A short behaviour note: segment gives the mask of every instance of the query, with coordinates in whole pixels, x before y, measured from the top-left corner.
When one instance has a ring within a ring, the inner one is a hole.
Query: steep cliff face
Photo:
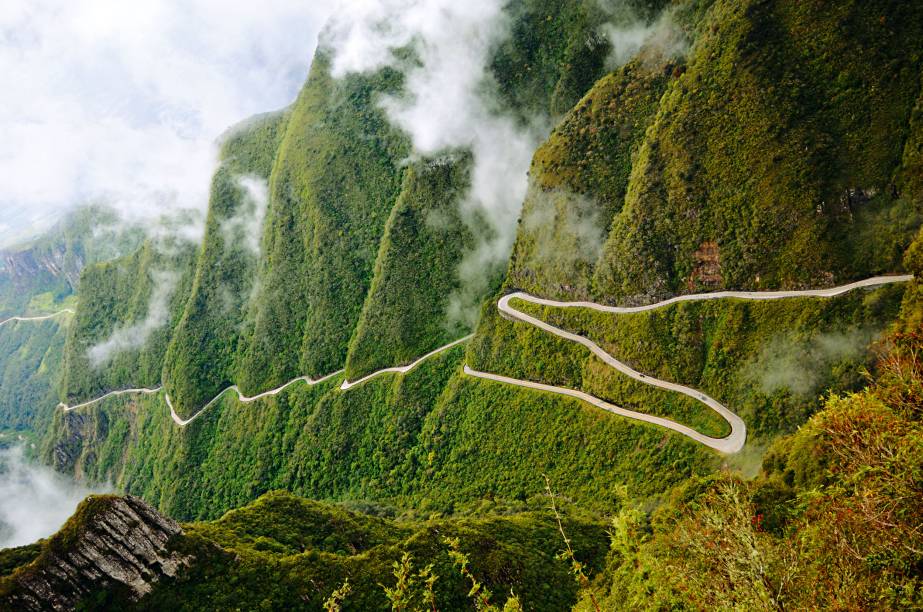
[[[611,303],[648,302],[678,293],[727,288],[818,287],[900,268],[900,258],[923,219],[923,195],[918,178],[920,149],[919,104],[923,30],[923,11],[891,2],[837,2],[834,8],[823,2],[718,2],[678,4],[673,18],[688,32],[690,44],[685,57],[659,64],[653,49],[646,50],[625,68],[598,81],[589,95],[578,103],[534,157],[531,190],[524,207],[507,285],[554,296],[594,299]]]
[[[633,166],[647,130],[653,121],[661,98],[668,85],[681,75],[684,68],[683,64],[659,59],[654,62],[637,60],[602,78],[556,127],[546,142],[536,151],[530,173],[531,183],[521,214],[521,221],[505,284],[547,297],[586,298],[590,295],[593,271],[602,249],[606,233],[615,215],[621,211]]]
[[[378,244],[401,183],[400,161],[410,153],[406,141],[388,122],[375,100],[380,96],[398,90],[401,75],[388,69],[372,76],[352,75],[336,81],[330,75],[329,59],[321,52],[315,58],[306,84],[294,105],[272,172],[259,277],[259,294],[252,306],[247,328],[253,331],[241,355],[237,381],[248,393],[258,392],[305,373],[317,377],[342,367],[346,348],[370,283]]]
[[[86,399],[115,389],[144,386],[156,386],[160,384],[164,358],[173,329],[181,316],[188,297],[193,278],[195,246],[183,240],[169,247],[148,240],[143,247],[131,255],[88,267],[81,276],[81,297],[74,320],[69,329],[65,348],[64,381],[65,395],[69,401]]]
[[[88,498],[60,532],[47,542],[36,560],[0,581],[0,608],[25,610],[72,610],[85,601],[104,591],[109,599],[119,595],[133,601],[151,592],[154,584],[165,577],[173,577],[193,559],[169,548],[170,540],[182,533],[178,524],[158,513],[141,499],[129,496],[124,497],[100,496]]]
[[[410,140],[390,123],[379,102],[386,95],[403,95],[403,77],[397,69],[385,68],[374,74],[353,74],[337,79],[331,77],[329,50],[320,49],[298,99],[284,112],[256,118],[234,130],[224,142],[220,167],[214,177],[205,241],[197,262],[192,286],[164,359],[163,379],[180,415],[190,415],[218,391],[233,382],[252,395],[303,374],[321,376],[346,365],[351,375],[409,360],[473,328],[472,316],[452,315],[453,300],[471,306],[497,288],[502,278],[501,268],[472,292],[458,280],[459,261],[476,246],[472,232],[459,218],[459,204],[470,183],[470,157],[466,151],[448,151],[427,169],[428,159],[409,167]],[[522,124],[560,115],[603,73],[610,48],[607,38],[591,36],[600,23],[612,18],[595,1],[524,0],[505,7],[510,34],[493,52],[486,79],[496,81],[498,110]],[[84,348],[99,339],[99,332],[132,322],[106,302],[108,297],[90,288],[84,292],[72,345]],[[238,179],[248,176],[266,182],[265,216],[254,216],[245,236],[234,230],[248,201]],[[116,268],[90,270],[86,278],[127,292]],[[79,372],[64,384],[69,397],[89,398],[94,387]],[[125,386],[129,381],[107,375],[109,386]],[[638,3],[644,14],[662,3]],[[144,366],[144,377],[153,382],[153,367]],[[87,370],[79,355],[73,355],[78,370]],[[138,289],[142,300],[150,294]]]
[[[13,322],[6,325],[0,331],[0,429],[30,429],[37,432],[44,432],[47,425],[51,420],[53,407],[58,403],[57,386],[60,379],[62,360],[68,316],[39,322]]]
[[[780,0],[737,2],[716,1],[707,13],[706,26],[690,50],[687,70],[668,88],[634,164],[622,209],[613,222],[593,277],[595,294],[606,301],[647,300],[699,289],[795,287],[829,285],[900,268],[900,254],[908,247],[923,216],[923,194],[913,192],[910,181],[902,191],[894,181],[904,173],[904,146],[914,129],[913,110],[919,94],[923,47],[923,7],[886,1],[829,3]]]
[[[285,134],[290,112],[283,111],[255,117],[231,129],[222,142],[220,165],[213,177],[203,244],[197,258],[193,284],[179,323],[171,333],[170,344],[164,360],[163,380],[174,402],[181,407],[202,405],[222,389],[236,380],[236,353],[247,337],[243,333],[243,325],[257,286],[256,271],[260,259],[263,221],[267,204],[267,185],[281,140]]]
[[[462,287],[457,268],[464,255],[464,248],[475,240],[460,217],[459,206],[468,182],[468,162],[464,159],[447,158],[418,163],[406,170],[403,187],[384,230],[374,272],[374,277],[352,339],[346,365],[347,378],[354,380],[374,370],[410,361],[469,332],[469,325],[458,320],[450,321],[448,314],[451,300],[456,299]]]
[[[674,16],[691,43],[684,57],[640,56],[599,80],[609,48],[592,37],[595,1],[525,0],[510,3],[514,33],[491,63],[505,104],[524,122],[531,114],[568,112],[536,155],[505,289],[522,288],[542,296],[621,303],[722,288],[814,287],[878,273],[923,272],[920,241],[900,259],[921,221],[923,7],[911,3],[804,0],[676,0]],[[43,453],[59,468],[95,480],[111,480],[182,519],[213,518],[276,487],[320,499],[374,501],[432,513],[545,502],[542,473],[584,510],[622,513],[612,529],[612,566],[645,582],[652,574],[634,556],[651,533],[667,533],[640,509],[691,502],[704,484],[737,467],[753,470],[771,441],[809,425],[825,394],[860,391],[874,362],[869,345],[896,320],[918,340],[920,281],[821,300],[803,297],[772,302],[710,301],[624,316],[522,306],[535,316],[593,340],[648,375],[695,386],[731,407],[748,424],[748,447],[728,458],[677,434],[603,413],[575,400],[468,377],[461,366],[581,390],[639,412],[663,416],[718,437],[726,425],[698,402],[621,376],[577,345],[498,316],[495,301],[485,302],[475,340],[434,357],[405,376],[381,376],[344,393],[337,376],[313,387],[300,384],[245,406],[227,395],[186,428],[176,427],[161,396],[119,398],[57,416]],[[215,180],[206,242],[199,254],[189,301],[177,296],[169,323],[146,347],[122,357],[104,376],[71,377],[67,391],[84,399],[109,388],[164,381],[158,367],[169,338],[165,381],[181,414],[189,415],[222,386],[235,381],[251,394],[304,374],[323,375],[345,364],[349,378],[411,359],[465,330],[445,326],[446,298],[460,287],[454,263],[471,243],[456,206],[471,177],[465,152],[402,164],[410,145],[387,121],[376,99],[402,87],[397,71],[334,80],[321,54],[298,101],[286,113],[251,124],[229,141]],[[0,595],[22,607],[61,590],[65,607],[108,588],[113,597],[162,609],[181,601],[191,606],[315,608],[347,577],[357,588],[356,610],[387,606],[378,588],[402,550],[434,562],[443,578],[453,570],[438,547],[454,519],[434,519],[415,529],[273,494],[212,524],[187,525],[182,557],[170,548],[176,525],[157,525],[128,498],[128,509],[89,511],[38,559],[0,584]],[[515,584],[530,609],[566,609],[575,581],[542,552],[559,548],[557,525],[516,516],[509,520],[464,519],[492,586]],[[76,364],[92,343],[136,319],[152,296],[141,254],[85,273],[82,299],[69,349]],[[268,181],[268,210],[257,254],[247,252],[234,220],[247,200],[235,175],[246,171]],[[763,508],[794,517],[792,482],[764,482],[732,533],[767,542],[759,517]],[[711,588],[736,588],[735,578],[663,566],[679,584],[673,608],[702,575]],[[798,586],[809,595],[842,553],[841,542],[830,542],[830,554]],[[919,378],[894,375],[909,382],[895,403],[919,412]],[[600,525],[585,525],[593,539],[575,547],[594,559],[607,544]],[[460,609],[469,587],[456,579],[439,609]],[[875,546],[860,570],[887,566],[886,547]],[[791,458],[822,473],[807,445]],[[882,431],[880,420],[863,424],[853,442]],[[921,563],[914,552],[896,560],[908,574]],[[807,520],[824,532],[839,511]],[[635,607],[648,603],[656,585],[643,583]],[[610,608],[633,607],[613,588]],[[131,550],[110,535],[128,530]],[[884,489],[879,499],[917,497]],[[918,370],[916,343],[905,357]],[[721,596],[700,607],[712,609],[728,601]],[[686,526],[714,525],[706,515]],[[677,550],[668,540],[655,554]]]

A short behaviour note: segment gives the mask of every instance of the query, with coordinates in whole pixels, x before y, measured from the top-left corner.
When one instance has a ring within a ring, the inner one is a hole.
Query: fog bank
[[[22,447],[0,450],[0,549],[29,544],[55,533],[73,513],[80,501],[90,494],[105,492],[103,488],[89,489],[47,467],[31,463],[24,456]]]

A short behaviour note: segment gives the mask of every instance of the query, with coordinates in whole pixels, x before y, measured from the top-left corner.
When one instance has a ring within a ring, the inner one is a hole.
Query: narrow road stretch
[[[498,310],[509,318],[532,325],[559,337],[581,344],[606,363],[620,372],[642,383],[687,395],[705,404],[724,418],[732,428],[730,434],[723,438],[715,438],[699,433],[691,428],[671,420],[625,409],[581,391],[477,371],[465,366],[464,371],[471,376],[577,398],[613,413],[670,429],[720,452],[728,454],[740,451],[746,440],[746,425],[742,419],[722,404],[701,391],[640,373],[611,355],[587,338],[556,327],[518,310],[509,304],[511,300],[518,299],[540,305],[565,308],[587,308],[603,312],[620,314],[650,311],[681,302],[732,298],[754,300],[767,300],[802,297],[834,297],[857,289],[906,282],[913,279],[913,275],[881,276],[827,289],[792,291],[725,291],[710,293],[682,295],[650,305],[633,307],[607,306],[585,301],[565,302],[535,297],[522,292],[508,294],[498,301]]]
[[[63,309],[59,311],[48,315],[27,317],[23,316],[13,316],[2,321],[0,321],[0,327],[14,321],[41,321],[54,318],[64,314],[75,314],[74,310],[70,309]]]
[[[64,403],[59,403],[57,407],[66,412],[86,407],[100,402],[111,397],[129,394],[155,394],[160,392],[162,388],[160,385],[154,388],[134,388],[112,391],[94,399],[78,404],[71,406]]]
[[[230,391],[235,392],[240,403],[249,403],[267,397],[276,395],[291,385],[302,382],[312,386],[326,381],[343,373],[342,369],[326,375],[318,379],[313,379],[307,376],[298,377],[287,382],[280,386],[251,397],[243,394],[237,385],[232,385],[221,391],[194,414],[188,418],[184,419],[177,414],[168,393],[164,395],[165,401],[170,410],[173,421],[180,427],[184,427],[193,422],[225,394]],[[460,344],[471,338],[473,333],[434,350],[406,366],[391,367],[376,371],[354,382],[344,380],[338,388],[344,391],[361,384],[371,379],[386,373],[395,373],[404,374],[411,370],[424,361],[436,355]],[[97,398],[71,406],[61,403],[57,406],[66,412],[96,404],[110,397],[128,394],[153,394],[162,391],[162,385],[154,388],[134,388],[110,392]]]
[[[181,427],[185,427],[196,419],[202,414],[227,392],[232,391],[236,393],[240,403],[249,403],[267,397],[277,395],[286,388],[299,382],[303,382],[310,386],[316,385],[342,373],[342,369],[315,380],[307,376],[304,376],[293,379],[276,388],[261,393],[251,397],[246,396],[242,393],[237,385],[233,385],[220,392],[197,412],[187,419],[182,419],[176,412],[168,394],[165,394],[165,400],[171,412],[171,416],[174,422]]]
[[[391,367],[379,370],[359,379],[355,382],[343,381],[340,387],[341,390],[347,390],[385,373],[396,373],[405,374],[427,359],[464,342],[473,337],[472,333],[437,349],[421,357],[408,365],[396,367]]]

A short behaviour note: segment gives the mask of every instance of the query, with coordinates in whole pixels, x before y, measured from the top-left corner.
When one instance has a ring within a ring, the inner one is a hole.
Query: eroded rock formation
[[[0,609],[27,610],[71,610],[88,597],[102,590],[121,591],[136,600],[150,592],[154,583],[165,577],[172,577],[191,562],[191,558],[171,549],[170,541],[183,532],[176,522],[160,514],[144,501],[136,497],[97,496],[88,498],[64,528],[50,540],[46,549],[35,562],[13,574],[6,585],[0,584]]]

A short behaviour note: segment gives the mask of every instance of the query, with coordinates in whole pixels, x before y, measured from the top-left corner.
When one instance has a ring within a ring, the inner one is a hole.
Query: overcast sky
[[[293,100],[307,73],[319,30],[330,12],[331,0],[149,0],[133,2],[122,0],[1,0],[0,23],[0,244],[9,243],[23,226],[49,223],[74,204],[106,199],[131,216],[151,217],[182,207],[204,210],[215,156],[214,140],[229,126],[253,114],[283,107]]]

